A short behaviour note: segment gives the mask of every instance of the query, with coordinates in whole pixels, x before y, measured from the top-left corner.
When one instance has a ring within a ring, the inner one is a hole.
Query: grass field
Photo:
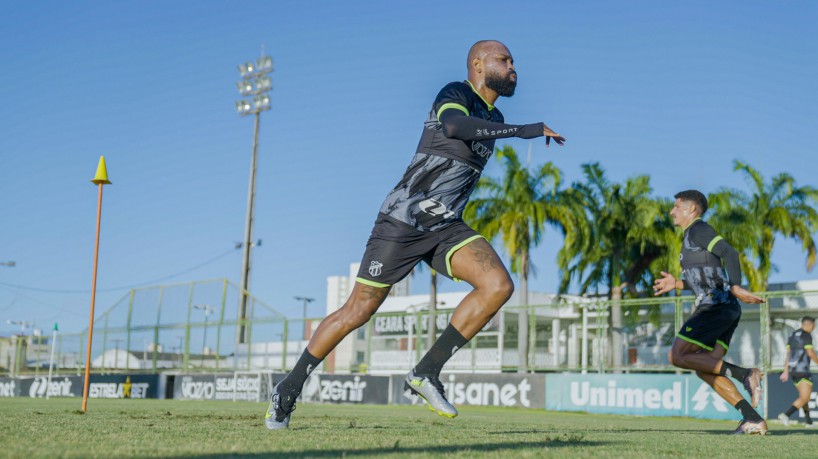
[[[641,418],[484,407],[462,407],[460,416],[453,420],[441,418],[418,406],[368,406],[300,404],[288,431],[268,432],[261,423],[265,405],[245,402],[193,402],[162,400],[90,400],[88,414],[80,414],[81,401],[77,399],[16,399],[0,399],[0,456],[20,458],[50,457],[241,457],[245,458],[338,457],[427,457],[492,458],[556,456],[563,457],[777,457],[815,457],[818,449],[818,431],[774,425],[767,437],[733,437],[724,435],[737,425],[732,422],[668,418]]]

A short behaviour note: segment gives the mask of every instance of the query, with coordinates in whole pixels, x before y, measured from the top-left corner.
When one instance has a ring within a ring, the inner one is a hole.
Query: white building
[[[364,371],[375,374],[400,372],[411,368],[424,351],[425,336],[428,325],[429,294],[409,295],[411,275],[392,288],[389,295],[378,311],[379,316],[344,339],[326,359],[325,370],[329,372],[342,373]],[[518,358],[516,346],[504,350],[503,336],[500,331],[512,328],[516,330],[517,315],[513,308],[519,305],[521,292],[516,291],[504,307],[505,312],[497,315],[481,332],[474,348],[464,349],[458,352],[448,365],[450,369],[497,371],[504,365],[516,365]],[[579,335],[575,326],[561,331],[561,319],[569,319],[578,324],[580,314],[575,307],[567,305],[558,309],[550,308],[537,311],[537,322],[548,322],[552,334],[557,337],[544,352],[535,352],[533,356],[535,360],[544,364],[558,360],[560,354],[567,354],[575,366],[579,364],[579,346],[572,344],[577,342]],[[327,278],[327,316],[342,307],[353,287],[359,266],[357,262],[350,266],[349,276],[332,276]],[[436,322],[438,334],[445,328],[454,309],[471,290],[454,292],[438,292]],[[529,292],[528,303],[532,305],[543,304],[553,305],[559,301],[557,295],[540,292]],[[586,301],[576,296],[562,296],[576,303]],[[424,335],[424,339],[417,340],[418,330]],[[371,341],[367,342],[367,333],[371,334]],[[368,360],[371,367],[365,366]],[[401,313],[393,316],[389,313]],[[569,341],[569,337],[577,340]]]

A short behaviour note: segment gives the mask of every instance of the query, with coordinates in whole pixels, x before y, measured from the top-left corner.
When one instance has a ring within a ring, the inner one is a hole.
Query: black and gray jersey
[[[696,307],[723,304],[738,304],[738,300],[730,292],[731,285],[740,284],[740,268],[737,274],[732,274],[737,279],[729,279],[722,265],[722,258],[713,253],[718,243],[720,248],[726,247],[730,249],[731,259],[735,257],[734,264],[738,266],[738,257],[734,250],[716,232],[710,225],[698,218],[685,229],[683,243],[680,255],[680,262],[682,270],[682,278],[688,288],[692,290],[696,298],[695,303]]]
[[[789,371],[793,373],[808,373],[810,365],[810,358],[807,353],[807,349],[813,349],[813,342],[811,334],[799,329],[792,333],[789,338],[787,346],[790,352],[789,362],[788,363]]]
[[[435,231],[459,219],[475,187],[488,160],[493,153],[496,138],[517,137],[530,138],[543,135],[541,122],[534,125],[505,125],[502,113],[484,100],[468,81],[448,83],[438,94],[426,119],[416,152],[402,178],[395,188],[390,192],[379,211],[420,231]],[[469,123],[460,123],[458,132],[447,132],[441,119],[447,111],[450,119],[453,111],[463,119],[468,117]]]

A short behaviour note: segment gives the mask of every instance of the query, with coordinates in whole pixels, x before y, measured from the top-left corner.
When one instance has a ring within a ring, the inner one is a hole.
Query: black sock
[[[761,416],[757,413],[745,399],[741,399],[734,407],[742,414],[743,419],[749,421],[753,422],[757,422],[762,420]]]
[[[468,342],[454,327],[451,322],[437,340],[413,370],[416,375],[435,376],[439,376],[442,369],[445,364],[457,350]]]
[[[740,367],[730,363],[726,361],[722,361],[722,365],[719,374],[723,376],[732,377],[737,380],[741,381],[750,374],[750,369]]]
[[[805,404],[802,408],[804,413],[805,421],[806,424],[812,424],[812,420],[811,420],[809,408],[808,404]]]
[[[784,414],[788,417],[789,417],[793,416],[791,415],[798,411],[798,408],[794,407],[796,406],[791,405],[785,412]]]
[[[306,380],[312,372],[323,359],[312,356],[306,348],[290,373],[278,384],[278,391],[280,395],[282,408],[288,412],[294,404],[296,399],[300,394]]]

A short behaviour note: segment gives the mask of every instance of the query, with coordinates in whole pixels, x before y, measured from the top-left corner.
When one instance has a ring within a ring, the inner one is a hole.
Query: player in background
[[[815,319],[811,317],[803,317],[801,323],[801,328],[793,332],[788,339],[787,350],[784,365],[784,370],[780,377],[781,382],[785,382],[790,378],[798,390],[799,396],[787,410],[777,417],[784,425],[789,425],[791,416],[802,408],[805,420],[805,427],[810,428],[814,427],[810,414],[809,403],[813,385],[809,368],[811,361],[818,363],[818,358],[813,349],[813,342],[811,334],[815,326]]]
[[[669,355],[671,364],[677,367],[696,371],[697,376],[707,383],[726,401],[736,408],[743,418],[734,434],[767,434],[767,423],[754,409],[760,400],[762,392],[762,373],[757,368],[743,368],[723,360],[741,316],[741,307],[738,300],[751,304],[763,303],[763,299],[750,293],[741,287],[741,271],[737,251],[728,243],[708,224],[701,219],[707,208],[707,199],[701,192],[694,190],[679,192],[674,196],[676,200],[670,214],[675,225],[684,228],[684,238],[680,258],[683,278],[678,280],[666,272],[661,272],[662,277],[655,281],[654,290],[656,296],[687,286],[696,296],[693,313],[678,332]],[[752,405],[738,392],[730,377],[740,381],[751,396]]]
[[[466,345],[512,295],[513,284],[507,270],[494,250],[486,240],[463,222],[462,213],[494,148],[495,139],[514,137],[529,139],[546,135],[546,146],[552,139],[561,146],[565,139],[542,123],[519,125],[505,124],[504,117],[494,104],[499,97],[512,97],[517,83],[517,76],[512,55],[505,45],[497,41],[479,41],[472,46],[467,57],[468,80],[447,84],[437,95],[425,122],[417,149],[401,180],[389,194],[380,209],[368,242],[354,288],[345,304],[322,321],[302,355],[291,371],[273,390],[272,400],[265,417],[265,425],[270,429],[287,428],[298,397],[308,376],[345,336],[366,323],[382,304],[392,286],[408,275],[419,262],[423,261],[445,276],[466,281],[474,288],[456,308],[447,327],[426,354],[406,378],[405,386],[426,401],[431,410],[445,417],[456,417],[458,411],[448,402],[439,375],[444,365],[456,351]]]

